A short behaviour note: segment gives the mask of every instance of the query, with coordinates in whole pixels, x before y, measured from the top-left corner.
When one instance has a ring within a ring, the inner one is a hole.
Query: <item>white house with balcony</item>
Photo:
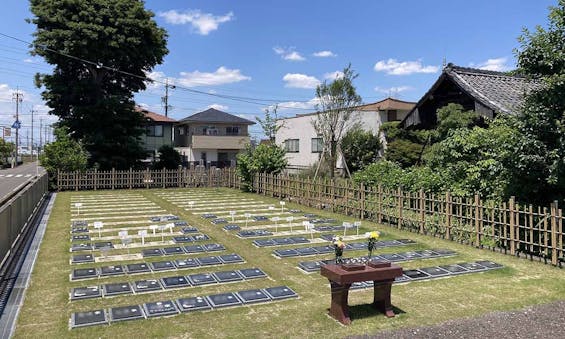
[[[243,150],[250,143],[250,139],[248,131],[249,126],[256,123],[231,114],[211,108],[178,121],[175,126],[174,137],[174,142],[175,148],[183,157],[185,163],[192,163],[209,165],[223,167],[231,165],[236,159],[236,155]]]
[[[320,159],[324,146],[322,138],[317,135],[313,123],[317,118],[320,113],[298,114],[293,117],[282,118],[277,121],[277,125],[282,127],[278,129],[275,140],[276,144],[284,147],[286,151],[286,157],[289,169],[303,169],[312,166]],[[356,107],[351,120],[348,126],[350,128],[356,125],[365,130],[373,132],[373,134],[378,135],[380,126],[385,122],[392,121],[401,121],[410,111],[414,107],[415,103],[400,100],[392,98],[387,98],[377,102]],[[338,156],[337,168],[344,169],[343,159]]]

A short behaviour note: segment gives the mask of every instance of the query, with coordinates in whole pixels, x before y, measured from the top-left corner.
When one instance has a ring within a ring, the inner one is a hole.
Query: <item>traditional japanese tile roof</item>
[[[514,114],[519,110],[524,101],[525,95],[541,86],[539,82],[529,80],[523,76],[511,75],[507,73],[461,67],[450,64],[442,71],[450,78],[475,99],[496,112],[501,112],[509,114]]]
[[[255,122],[221,111],[211,108],[206,110],[185,118],[179,121],[179,123],[201,122],[204,123],[233,123],[251,125],[255,124]]]
[[[136,111],[143,113],[145,118],[155,122],[175,123],[177,121],[173,119],[163,115],[153,112],[147,110],[141,107],[137,106],[135,108]]]

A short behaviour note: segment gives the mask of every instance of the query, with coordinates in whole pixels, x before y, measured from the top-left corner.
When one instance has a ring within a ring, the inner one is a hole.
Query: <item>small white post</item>
[[[138,235],[141,237],[142,245],[144,245],[145,236],[147,236],[147,230],[140,230],[139,232],[138,230]]]
[[[101,230],[103,227],[103,222],[99,221],[97,221],[93,223],[93,225],[95,229],[98,229],[99,235],[99,239],[101,236]]]
[[[153,232],[153,236],[157,235],[156,234],[156,230],[158,229],[158,225],[150,225],[149,227],[152,231]]]
[[[344,238],[346,236],[346,232],[348,227],[351,226],[351,223],[347,222],[343,222],[343,224],[342,224],[344,228],[344,236],[343,234]]]
[[[169,223],[167,224],[166,225],[168,229],[169,227],[170,233],[171,234],[173,234],[173,230],[175,226],[175,224],[173,223]]]
[[[75,203],[75,207],[77,208],[77,215],[80,215],[80,206],[81,208],[83,204],[81,203]]]
[[[236,211],[232,211],[234,210],[230,211],[229,213],[231,217],[232,223],[234,222],[234,216],[235,218]]]
[[[159,228],[161,232],[162,237],[162,241],[164,244],[164,230],[168,227],[165,225],[160,225]]]
[[[195,203],[194,201],[189,201],[188,204],[189,204],[189,208],[192,209],[193,209],[193,207]]]
[[[244,216],[246,219],[245,224],[246,228],[248,226],[248,222],[249,218],[251,215],[250,213],[245,213]]]
[[[287,217],[286,219],[289,223],[289,225],[291,233],[292,233],[292,225],[293,217],[291,216]]]
[[[358,237],[359,233],[359,229],[361,225],[361,221],[356,221],[355,220],[354,225],[356,228],[356,234]]]
[[[284,207],[286,203],[285,201],[280,201],[279,203],[281,206],[281,213],[284,213]]]

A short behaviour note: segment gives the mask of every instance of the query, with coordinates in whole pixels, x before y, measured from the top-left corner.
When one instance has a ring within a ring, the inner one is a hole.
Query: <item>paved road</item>
[[[39,167],[39,172],[37,168],[38,165],[36,161],[32,163],[27,163],[11,169],[0,169],[0,201],[2,201],[4,197],[13,191],[17,189],[28,181],[32,179],[37,173],[41,174],[44,173],[44,169],[41,167]]]

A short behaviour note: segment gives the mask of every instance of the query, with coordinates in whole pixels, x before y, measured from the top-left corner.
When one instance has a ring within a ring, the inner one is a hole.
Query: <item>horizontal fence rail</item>
[[[0,267],[2,267],[9,256],[17,240],[30,225],[30,221],[35,209],[38,208],[39,204],[48,190],[48,176],[45,174],[35,179],[29,184],[7,201],[0,207]]]
[[[483,202],[478,195],[469,198],[455,197],[449,193],[441,194],[426,193],[422,190],[417,192],[406,192],[400,189],[390,190],[381,186],[369,187],[347,180],[311,179],[288,175],[257,174],[250,188],[258,194],[288,200],[303,205],[391,225],[397,228],[434,236],[478,247],[494,249],[513,255],[523,254],[549,261],[554,265],[559,265],[564,259],[563,241],[564,237],[562,211],[555,202],[548,208],[517,204],[512,197],[508,202],[496,205]],[[172,187],[217,187],[242,188],[242,181],[233,168],[215,169],[190,169],[149,171],[98,171],[58,173],[58,189],[63,190],[76,190]]]

